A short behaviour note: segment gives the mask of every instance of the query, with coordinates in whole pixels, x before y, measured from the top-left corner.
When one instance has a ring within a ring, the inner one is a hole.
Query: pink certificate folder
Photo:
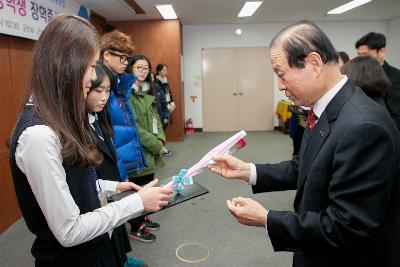
[[[246,134],[245,130],[242,130],[212,149],[198,162],[190,168],[188,170],[186,174],[183,178],[193,177],[199,174],[206,169],[211,164],[215,162],[211,158],[216,155],[232,154],[237,149],[242,147],[246,145],[246,143],[243,139]],[[204,187],[196,182],[194,182],[191,184],[185,185],[182,191],[177,192],[174,197],[170,200],[169,204],[165,207],[163,209],[176,205],[201,195],[209,193],[208,189]],[[128,191],[113,195],[110,198],[111,201],[117,201],[135,192],[136,191],[130,190]],[[172,186],[174,185],[171,179],[173,177],[169,177],[160,181],[159,184],[164,184],[164,186]],[[150,214],[150,212],[143,212],[135,217],[137,217]]]
[[[237,133],[217,146],[211,150],[198,162],[190,168],[189,168],[185,177],[193,177],[198,174],[200,173],[207,168],[207,166],[215,162],[212,159],[213,156],[218,155],[231,154],[232,148],[242,139],[246,136],[246,132],[242,129],[241,131]]]

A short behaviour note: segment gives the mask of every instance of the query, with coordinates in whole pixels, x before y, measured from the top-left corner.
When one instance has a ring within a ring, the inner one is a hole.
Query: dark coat
[[[294,266],[314,267],[377,266],[400,266],[400,255],[398,251],[400,244],[400,185],[399,181],[400,137],[395,125],[385,110],[348,81],[331,101],[321,116],[312,132],[304,134],[300,154],[292,160],[276,164],[256,165],[257,173],[257,184],[252,188],[255,193],[271,191],[290,190],[297,189],[294,205],[294,212],[270,210],[267,219],[267,229],[275,251],[294,251]]]
[[[385,61],[382,67],[388,77],[392,83],[392,86],[388,91],[385,97],[385,102],[391,116],[395,122],[397,126],[397,127],[400,131],[400,70],[390,65]]]

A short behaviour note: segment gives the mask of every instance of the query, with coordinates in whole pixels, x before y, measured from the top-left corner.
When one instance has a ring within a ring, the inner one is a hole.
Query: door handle
[[[237,93],[233,93],[234,96],[237,96]]]

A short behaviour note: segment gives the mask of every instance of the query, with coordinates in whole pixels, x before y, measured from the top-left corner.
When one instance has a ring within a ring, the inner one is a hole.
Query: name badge
[[[153,134],[157,135],[158,133],[158,126],[157,119],[153,114],[152,125],[152,130]]]
[[[98,197],[100,202],[100,206],[103,207],[107,205],[108,204],[107,197],[105,193],[106,192],[101,191],[98,193]]]

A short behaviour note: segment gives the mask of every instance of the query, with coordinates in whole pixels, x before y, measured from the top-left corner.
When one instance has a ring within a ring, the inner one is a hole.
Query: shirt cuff
[[[255,164],[251,163],[249,163],[250,165],[250,175],[249,184],[252,185],[256,185],[257,179],[257,173]]]
[[[267,210],[266,215],[266,224],[265,228],[267,236],[269,237],[268,229],[267,225],[268,217],[269,210]]]
[[[119,182],[107,180],[98,179],[101,189],[105,191],[109,191],[116,192],[116,189]],[[96,189],[99,191],[99,188]]]

